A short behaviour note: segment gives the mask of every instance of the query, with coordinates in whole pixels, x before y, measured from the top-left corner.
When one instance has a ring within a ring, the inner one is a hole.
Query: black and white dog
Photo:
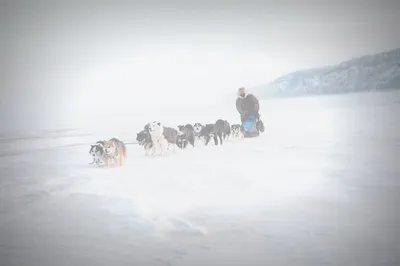
[[[221,145],[223,144],[223,139],[225,139],[225,136],[228,135],[228,131],[230,134],[230,126],[227,125],[227,121],[221,120],[223,119],[218,119],[215,124],[214,127],[214,137],[215,145],[218,145],[218,143],[217,136],[219,139],[219,145]],[[227,130],[227,127],[229,127],[229,130]]]
[[[200,135],[205,141],[205,145],[207,146],[211,139],[214,139],[214,144],[217,145],[218,145],[217,135],[215,131],[215,124],[206,124],[204,127],[203,125]]]
[[[185,124],[187,125],[179,125],[178,128],[179,131],[178,136],[177,146],[181,149],[183,149],[187,147],[187,146],[189,142],[192,146],[193,148],[195,145],[195,132],[193,126],[189,124]]]
[[[167,149],[169,150],[171,146],[172,148],[172,150],[175,151],[175,146],[177,145],[178,137],[178,132],[176,129],[169,127],[164,127],[163,134],[168,144],[168,145]]]
[[[230,136],[231,132],[230,125],[228,121],[220,119],[218,119],[215,124],[207,124],[204,126],[198,123],[195,124],[195,133],[201,126],[200,137],[205,139],[205,146],[206,144],[207,146],[211,139],[214,139],[214,144],[217,145],[221,145],[223,144],[223,140]]]
[[[150,128],[150,123],[148,123],[141,132],[137,133],[137,136],[136,141],[138,141],[139,145],[144,146],[146,156],[153,155],[154,155],[155,151],[155,146],[151,136],[149,128]],[[167,145],[166,149],[169,150],[170,146],[172,146],[174,151],[177,141],[177,137],[178,133],[175,129],[168,127],[163,127],[162,132],[163,137],[165,140]]]
[[[204,136],[202,136],[202,131],[205,126],[200,123],[196,122],[198,123],[195,123],[193,127],[194,131],[195,141],[196,145],[201,142],[203,142],[204,145]]]
[[[153,143],[151,139],[151,136],[148,129],[149,124],[148,124],[144,127],[146,128],[138,133],[137,134],[136,140],[139,144],[139,145],[143,146],[145,151],[145,156],[147,156],[152,155],[154,151],[154,147]]]
[[[92,164],[96,163],[97,167],[98,166],[105,164],[106,158],[105,159],[104,141],[97,141],[96,144],[92,144],[90,150],[89,149],[89,154],[92,156],[93,160],[90,164]]]
[[[244,127],[242,125],[238,124],[233,124],[232,126],[231,124],[232,140],[240,140],[244,139]]]

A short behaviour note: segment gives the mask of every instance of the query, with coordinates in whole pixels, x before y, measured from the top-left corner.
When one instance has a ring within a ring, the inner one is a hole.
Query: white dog
[[[166,151],[168,143],[163,133],[164,133],[164,126],[160,123],[162,122],[154,121],[150,123],[149,127],[149,131],[154,147],[154,155],[163,155]]]

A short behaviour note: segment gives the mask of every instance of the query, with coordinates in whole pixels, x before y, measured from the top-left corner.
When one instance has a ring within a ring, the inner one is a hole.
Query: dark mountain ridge
[[[400,48],[373,55],[368,55],[352,59],[333,66],[298,71],[281,77],[268,84],[251,88],[251,89],[262,98],[304,96],[309,95],[345,93],[385,90],[400,89]]]

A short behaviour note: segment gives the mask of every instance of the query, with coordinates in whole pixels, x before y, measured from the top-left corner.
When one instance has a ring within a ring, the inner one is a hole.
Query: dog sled
[[[249,138],[256,137],[260,135],[260,132],[264,132],[265,129],[262,121],[259,117],[257,118],[253,113],[246,117],[248,118],[243,120],[242,125],[244,129],[244,136],[245,138]]]

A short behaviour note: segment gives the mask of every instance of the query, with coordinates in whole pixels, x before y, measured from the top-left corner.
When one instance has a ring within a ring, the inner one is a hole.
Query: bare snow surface
[[[0,183],[0,266],[6,266],[199,265],[293,265],[298,266],[349,265],[400,265],[400,142],[399,93],[384,93],[290,99],[262,102],[262,112],[267,131],[258,138],[239,141],[228,141],[222,146],[201,146],[158,157],[145,157],[142,147],[129,144],[126,166],[122,168],[101,169],[89,164],[89,144],[101,139],[117,137],[125,141],[133,141],[146,122],[158,119],[168,126],[176,126],[182,123],[213,122],[222,117],[236,124],[238,119],[233,105],[195,110],[172,110],[140,116],[127,116],[111,120],[93,119],[83,122],[79,130],[40,134],[41,138],[25,137],[0,139],[1,178]]]

